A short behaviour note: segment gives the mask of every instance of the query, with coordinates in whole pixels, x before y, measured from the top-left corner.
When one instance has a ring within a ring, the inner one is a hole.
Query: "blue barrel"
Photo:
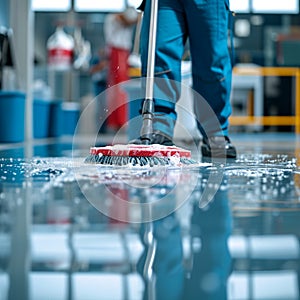
[[[46,138],[48,137],[49,129],[49,124],[50,106],[50,102],[51,101],[47,100],[34,99],[33,104],[33,134],[34,138]]]
[[[1,91],[0,94],[0,142],[4,143],[17,142],[24,142],[25,114],[25,99],[26,97],[24,93],[12,91]]]
[[[49,125],[49,137],[58,137],[62,135],[63,133],[63,125],[64,127],[63,120],[63,115],[62,104],[62,100],[52,100],[50,104],[50,108]]]
[[[66,135],[73,135],[77,126],[78,120],[79,122],[80,112],[80,106],[78,103],[72,102],[64,102],[62,107],[63,111],[63,129],[64,127],[63,134]]]

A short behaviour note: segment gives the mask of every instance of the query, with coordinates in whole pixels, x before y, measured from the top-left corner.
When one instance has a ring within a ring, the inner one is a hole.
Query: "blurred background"
[[[39,115],[41,104],[33,100],[53,100],[62,102],[62,109],[67,116],[73,114],[75,123],[80,113],[95,96],[95,83],[92,77],[90,66],[101,51],[105,51],[107,45],[104,34],[104,22],[108,14],[122,12],[129,6],[138,7],[141,1],[137,0],[93,1],[73,0],[56,1],[30,0],[26,1],[14,0],[1,0],[0,7],[1,49],[2,54],[1,67],[1,91],[23,92],[26,97],[24,138],[49,137],[48,133],[34,133],[34,125],[32,121],[35,107]],[[297,69],[300,63],[300,24],[298,0],[273,1],[243,0],[230,0],[230,8],[235,16],[229,26],[228,43],[232,53],[233,63],[235,67],[232,98],[233,116],[280,116],[288,118],[279,119],[261,120],[253,123],[247,119],[232,119],[232,131],[292,131],[296,129],[294,116],[298,116],[297,100],[298,94],[297,85]],[[139,77],[138,36],[138,25],[133,27],[132,53],[128,71],[129,78]],[[190,83],[189,54],[187,44],[187,51],[183,59],[187,67],[183,69],[184,76]],[[89,122],[83,125],[82,133],[92,133],[94,129]],[[69,38],[69,46],[62,52],[57,51],[61,42],[64,46]],[[73,128],[61,129],[62,133],[69,134],[74,132]],[[265,71],[265,67],[275,67],[275,69]],[[0,137],[0,141],[5,142],[5,138]],[[21,97],[14,94],[9,97]],[[64,59],[64,64],[60,61],[54,61]],[[22,136],[16,140],[24,140]],[[0,96],[7,98],[7,94]],[[21,9],[15,10],[18,5]]]

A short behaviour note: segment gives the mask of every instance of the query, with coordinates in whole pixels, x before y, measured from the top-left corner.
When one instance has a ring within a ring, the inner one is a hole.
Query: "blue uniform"
[[[156,85],[154,89],[159,89],[163,96],[157,97],[158,93],[155,91],[155,118],[153,126],[154,131],[159,131],[168,136],[172,137],[176,120],[175,103],[180,98],[181,64],[187,38],[189,40],[192,68],[193,89],[203,97],[214,113],[219,123],[219,127],[210,126],[210,115],[196,96],[194,100],[194,109],[198,122],[198,126],[203,136],[228,135],[228,118],[231,113],[230,97],[231,87],[231,77],[232,71],[230,54],[227,46],[228,30],[229,0],[159,0],[158,19],[158,28],[156,45],[155,76],[166,80],[163,88]],[[144,14],[141,37],[142,74],[146,77],[149,25],[151,0],[144,1]]]

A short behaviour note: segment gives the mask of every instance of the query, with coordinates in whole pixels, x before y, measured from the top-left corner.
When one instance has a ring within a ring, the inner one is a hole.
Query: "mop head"
[[[191,158],[191,151],[174,146],[165,146],[157,144],[145,145],[127,144],[129,145],[117,145],[101,147],[90,147],[90,155],[85,159],[85,163],[100,164],[110,166],[148,166],[152,167],[157,166],[172,166],[189,165],[197,163]]]

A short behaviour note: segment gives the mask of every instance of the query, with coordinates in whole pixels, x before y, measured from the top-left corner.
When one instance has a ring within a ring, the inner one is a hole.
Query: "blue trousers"
[[[186,44],[188,40],[191,56],[194,103],[194,112],[196,116],[198,127],[203,136],[222,135],[228,135],[228,118],[231,113],[230,97],[231,87],[231,75],[232,71],[230,55],[227,44],[228,32],[229,0],[159,0],[158,19],[158,28],[156,45],[155,68],[155,78],[165,79],[156,83],[154,92],[155,104],[155,117],[153,127],[154,131],[159,131],[171,137],[173,136],[175,123],[177,117],[175,107],[177,101],[180,97],[181,89],[181,63]],[[146,77],[149,34],[150,12],[151,0],[147,0],[144,15],[141,33],[141,44],[142,74]]]

